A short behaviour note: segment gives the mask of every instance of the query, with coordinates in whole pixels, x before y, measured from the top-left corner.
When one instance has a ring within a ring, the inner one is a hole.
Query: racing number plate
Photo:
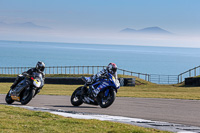
[[[20,101],[20,97],[15,96],[11,96],[12,100],[19,101]]]

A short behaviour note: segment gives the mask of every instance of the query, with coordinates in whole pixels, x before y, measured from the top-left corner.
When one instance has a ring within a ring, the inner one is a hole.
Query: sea
[[[0,67],[34,67],[38,61],[42,61],[48,66],[106,66],[111,62],[116,63],[119,68],[135,72],[153,74],[177,75],[187,70],[195,67],[200,65],[200,48],[193,48],[171,47],[143,46],[129,45],[90,44],[72,43],[43,42],[10,41],[0,40]]]

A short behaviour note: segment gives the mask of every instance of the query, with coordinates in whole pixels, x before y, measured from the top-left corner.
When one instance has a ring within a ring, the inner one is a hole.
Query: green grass
[[[142,85],[137,85],[134,87],[121,87],[118,91],[117,96],[120,97],[132,97],[151,98],[160,98],[179,99],[193,99],[200,100],[200,87],[185,87],[181,85],[159,85],[150,83],[142,82]],[[71,95],[76,88],[80,86],[81,85],[61,85],[49,84],[45,84],[45,85],[39,94],[46,95]],[[8,91],[12,83],[0,83],[0,93],[2,94],[6,94]]]
[[[105,121],[93,120],[83,120],[79,119],[67,118],[49,113],[45,112],[32,111],[20,108],[2,105],[0,105],[0,132],[13,133],[18,132],[18,133],[22,132],[41,133],[48,133],[52,132],[61,133],[86,133],[84,132],[91,133],[97,132],[102,133],[168,133],[165,131],[161,131],[154,129],[138,127],[126,124]]]
[[[170,85],[160,85],[148,82],[147,81],[134,77],[135,78],[136,78],[136,86],[134,87],[121,87],[118,91],[117,96],[122,97],[132,97],[151,98],[161,98],[180,99],[195,99],[200,100],[200,87],[194,87],[184,86],[184,84]],[[45,85],[39,94],[52,95],[71,95],[76,88],[80,86],[81,85],[61,85],[49,84],[45,84]],[[50,74],[52,75],[46,75],[46,77],[75,77],[88,76],[92,76],[90,75],[86,75],[62,74],[54,74],[56,75]],[[7,93],[12,83],[0,83],[0,93],[5,94]],[[134,78],[132,76],[118,75],[119,77],[132,78]],[[12,75],[0,75],[0,77],[7,77]]]
[[[159,85],[154,84],[150,85],[145,85],[133,87],[122,87],[117,95],[117,96],[124,97],[132,97],[149,98],[159,98],[176,99],[187,99],[196,100],[200,100],[200,87],[184,87],[176,85],[177,86],[171,85]]]

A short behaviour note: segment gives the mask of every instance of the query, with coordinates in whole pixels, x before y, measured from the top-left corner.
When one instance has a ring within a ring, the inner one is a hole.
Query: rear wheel
[[[82,87],[80,87],[76,89],[73,93],[71,97],[71,104],[74,106],[78,106],[82,104],[83,103],[82,99],[81,92]]]
[[[11,104],[15,101],[13,100],[12,99],[10,93],[11,90],[10,89],[5,98],[5,100],[7,104]]]
[[[110,89],[108,94],[106,97],[104,93],[106,92],[105,91],[103,92],[99,92],[102,93],[98,95],[98,102],[101,108],[106,108],[110,106],[114,101],[116,96],[116,93],[114,89]]]
[[[30,89],[25,89],[25,92],[24,90],[23,95],[21,100],[21,104],[24,105],[25,105],[30,102],[34,95],[35,91],[35,90],[32,89],[28,90]]]

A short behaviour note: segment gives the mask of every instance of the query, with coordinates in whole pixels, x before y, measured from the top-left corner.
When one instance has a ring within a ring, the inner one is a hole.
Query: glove
[[[24,77],[26,77],[30,75],[27,73],[22,73]]]

